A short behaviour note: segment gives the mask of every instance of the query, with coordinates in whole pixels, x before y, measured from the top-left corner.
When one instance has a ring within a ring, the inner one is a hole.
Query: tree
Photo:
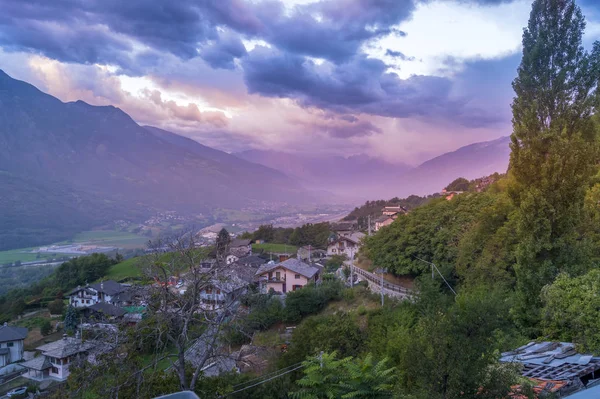
[[[228,231],[224,228],[222,228],[219,233],[216,240],[215,245],[215,249],[216,253],[217,261],[221,263],[225,263],[225,259],[229,250],[229,246],[231,241],[231,238]]]
[[[585,269],[585,258],[577,231],[581,221],[584,197],[597,160],[597,129],[591,117],[596,106],[600,47],[596,42],[593,53],[589,54],[582,48],[582,36],[585,26],[584,17],[574,0],[534,0],[528,26],[523,32],[523,57],[513,86],[516,96],[512,105],[513,127],[509,172],[514,182],[510,195],[518,210],[517,284],[518,300],[515,314],[523,327],[534,327],[539,320],[540,299],[539,294],[541,287],[551,282],[560,271],[580,272]]]
[[[48,319],[44,319],[40,326],[40,331],[43,336],[50,334],[52,331],[52,326],[49,320]]]
[[[273,226],[274,225],[271,224],[267,225],[260,225],[258,229],[254,232],[253,237],[254,240],[263,240],[267,242],[269,242],[273,241],[275,235],[275,231]]]
[[[75,332],[77,328],[78,324],[78,314],[75,308],[71,305],[69,305],[66,312],[64,321],[64,325],[65,331],[71,334]]]
[[[600,328],[600,321],[597,316],[600,305],[600,299],[597,294],[600,289],[600,270],[595,269],[582,276],[572,278],[565,274],[561,274],[554,283],[545,287],[542,292],[542,298],[544,305],[542,313],[542,323],[544,334],[553,339],[574,342],[582,346],[585,350],[595,352],[600,351],[600,337],[597,332]]]
[[[462,177],[459,177],[449,184],[445,189],[448,191],[468,191],[469,189],[470,181]]]
[[[59,315],[63,313],[65,305],[63,300],[59,299],[55,299],[55,300],[49,303],[48,305],[48,309],[51,315]]]
[[[24,312],[26,308],[26,304],[22,298],[18,298],[15,302],[14,301],[11,307],[11,312],[13,317],[16,317],[20,315]]]
[[[299,388],[291,394],[292,398],[304,399],[337,398],[389,398],[394,397],[395,367],[387,367],[387,359],[378,362],[374,361],[372,355],[368,354],[364,359],[356,359],[349,357],[337,360],[337,354],[334,352],[330,354],[326,353],[309,358],[303,362],[303,378],[297,381]]]

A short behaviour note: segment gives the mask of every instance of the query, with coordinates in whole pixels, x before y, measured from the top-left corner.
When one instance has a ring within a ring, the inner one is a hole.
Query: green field
[[[149,238],[128,232],[116,231],[95,230],[93,231],[89,231],[77,234],[70,242],[81,243],[86,243],[104,246],[114,246],[128,249],[145,247],[145,246]]]
[[[65,256],[73,256],[72,254],[52,253],[37,254],[38,253],[26,253],[35,248],[23,248],[19,249],[4,251],[0,251],[0,264],[13,263],[17,261],[25,262],[29,262],[39,260],[58,258]]]
[[[131,258],[113,266],[109,269],[108,273],[105,277],[109,279],[117,281],[122,280],[128,278],[137,277],[141,277],[141,272],[137,265],[139,258]]]
[[[82,243],[101,246],[114,247],[129,249],[144,248],[149,238],[128,232],[109,230],[95,230],[79,233],[69,240],[47,245],[64,245],[76,243]],[[59,258],[64,256],[71,257],[76,256],[72,254],[54,253],[30,253],[30,251],[39,247],[31,247],[29,248],[23,248],[5,251],[0,251],[0,265],[8,263],[13,263],[17,261],[28,262],[39,260]]]
[[[297,247],[295,246],[283,244],[267,243],[262,244],[252,244],[252,248],[254,252],[258,252],[263,251],[267,253],[271,252],[276,253],[288,253],[292,254],[297,252]]]

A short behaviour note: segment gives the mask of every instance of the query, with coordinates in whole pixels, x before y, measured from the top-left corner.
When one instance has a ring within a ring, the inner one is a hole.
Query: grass
[[[113,230],[94,230],[92,231],[88,231],[77,234],[71,241],[77,243],[86,243],[104,246],[115,246],[128,249],[133,248],[139,248],[144,247],[148,240],[148,238],[133,233]]]
[[[0,251],[0,264],[13,263],[17,261],[26,262],[38,261],[42,261],[46,259],[50,259],[59,258],[65,256],[73,256],[72,254],[52,253],[43,253],[39,254],[39,258],[37,253],[30,253],[30,251],[38,247],[32,247],[30,248],[24,248],[5,251]]]
[[[281,336],[281,335],[277,329],[272,328],[272,329],[255,333],[255,334],[252,340],[252,344],[256,346],[261,346],[266,347],[277,346],[285,344],[285,340]]]
[[[253,244],[252,247],[253,251],[258,252],[263,251],[267,253],[271,252],[276,253],[296,253],[298,247],[291,245],[283,244],[267,243],[262,244]]]
[[[105,277],[107,279],[118,281],[129,278],[141,277],[141,271],[137,264],[140,258],[131,258],[112,266]]]
[[[83,243],[101,246],[116,247],[128,249],[144,248],[149,238],[129,232],[125,232],[113,230],[94,230],[84,232],[77,234],[70,240],[52,244],[60,245],[64,245],[76,243]],[[4,251],[0,251],[0,265],[8,263],[13,263],[17,261],[28,262],[50,259],[60,258],[65,256],[70,257],[77,256],[72,254],[54,253],[31,253],[31,251],[40,247],[29,247]]]

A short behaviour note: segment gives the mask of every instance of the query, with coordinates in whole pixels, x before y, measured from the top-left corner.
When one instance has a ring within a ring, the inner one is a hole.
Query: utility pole
[[[384,274],[387,270],[388,269],[379,268],[375,271],[381,273],[381,305],[383,308],[384,304]]]

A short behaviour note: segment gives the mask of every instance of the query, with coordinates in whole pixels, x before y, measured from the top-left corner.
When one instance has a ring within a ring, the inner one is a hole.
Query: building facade
[[[3,367],[11,363],[17,362],[23,360],[24,348],[24,341],[27,336],[28,332],[27,328],[9,326],[5,322],[4,325],[0,327],[0,367]]]

